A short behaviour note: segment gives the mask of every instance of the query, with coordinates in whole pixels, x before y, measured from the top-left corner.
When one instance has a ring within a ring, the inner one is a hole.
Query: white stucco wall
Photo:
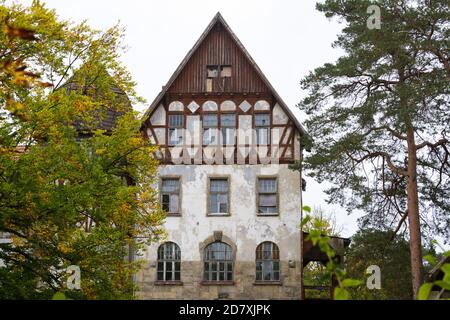
[[[182,261],[201,261],[201,256],[199,244],[212,235],[214,231],[222,231],[224,236],[229,237],[237,245],[236,261],[255,261],[255,250],[258,244],[265,241],[275,242],[279,247],[281,260],[300,261],[300,236],[299,232],[300,208],[300,201],[299,174],[289,169],[287,164],[278,165],[175,165],[159,166],[159,176],[181,176],[181,217],[167,217],[165,227],[168,234],[166,241],[173,241],[181,247]],[[207,216],[207,188],[208,176],[222,176],[230,178],[230,216],[220,217]],[[279,192],[279,216],[257,216],[256,199],[256,185],[258,176],[277,176]],[[150,261],[155,261],[158,244],[152,244],[145,253],[145,260]]]

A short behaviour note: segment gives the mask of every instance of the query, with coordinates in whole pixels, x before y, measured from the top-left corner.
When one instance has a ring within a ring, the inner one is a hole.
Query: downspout
[[[300,183],[300,300],[304,300],[304,296],[303,291],[304,293],[303,271],[303,227],[301,223],[303,220],[303,181],[302,174],[303,152],[303,146],[304,145],[300,144],[300,163],[299,167]]]

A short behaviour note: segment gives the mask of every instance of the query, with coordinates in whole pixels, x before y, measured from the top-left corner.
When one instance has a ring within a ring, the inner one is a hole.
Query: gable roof
[[[145,113],[142,120],[145,121],[149,118],[171,86],[180,74],[190,59],[217,23],[221,23],[229,34],[238,47],[249,61],[265,84],[269,89],[279,104],[292,120],[302,136],[308,134],[296,117],[270,83],[266,77],[253,59],[240,41],[225,21],[219,11],[194,45],[187,54],[162,90],[155,99]]]

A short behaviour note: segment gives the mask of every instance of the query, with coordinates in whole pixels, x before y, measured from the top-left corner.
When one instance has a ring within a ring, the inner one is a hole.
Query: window
[[[228,205],[228,196],[229,192],[228,179],[210,179],[209,192],[209,197],[208,214],[229,214]]]
[[[218,114],[205,114],[203,117],[203,144],[206,145],[213,145],[217,144],[218,121],[217,115]]]
[[[222,78],[230,78],[231,76],[231,66],[221,66],[221,70],[220,75]]]
[[[263,242],[257,247],[256,252],[256,281],[280,281],[280,272],[279,251],[278,247],[275,243],[271,242]]]
[[[171,179],[164,178],[162,181],[161,191],[161,195],[162,209],[171,214],[180,214],[180,182],[178,178],[169,178]]]
[[[270,115],[268,114],[256,114],[255,117],[256,138],[258,146],[259,145],[265,145],[269,144],[270,140]]]
[[[258,178],[258,214],[277,214],[277,182],[276,178]]]
[[[169,115],[168,119],[169,133],[168,131],[169,137],[169,145],[174,145],[181,144],[183,141],[183,136],[184,116],[181,114],[177,114],[175,115]]]
[[[233,263],[232,250],[231,246],[225,243],[221,242],[215,242],[210,244],[205,248],[204,255],[204,281],[233,281]]]
[[[171,242],[167,242],[158,247],[157,274],[157,281],[180,281],[181,259],[181,252],[179,246],[175,243]]]
[[[207,78],[215,78],[219,76],[219,67],[216,65],[210,65],[208,66],[207,67]]]
[[[236,122],[236,118],[235,114],[222,114],[221,117],[221,122],[222,140],[222,144],[227,145],[234,145],[235,143],[235,134]]]

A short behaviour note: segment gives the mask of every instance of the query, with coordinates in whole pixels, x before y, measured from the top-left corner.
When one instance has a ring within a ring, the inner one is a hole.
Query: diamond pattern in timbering
[[[193,113],[195,113],[198,109],[200,106],[194,101],[193,101],[186,107]]]
[[[247,112],[251,109],[252,106],[251,105],[247,100],[244,100],[239,106],[239,107],[242,111],[246,113]]]

